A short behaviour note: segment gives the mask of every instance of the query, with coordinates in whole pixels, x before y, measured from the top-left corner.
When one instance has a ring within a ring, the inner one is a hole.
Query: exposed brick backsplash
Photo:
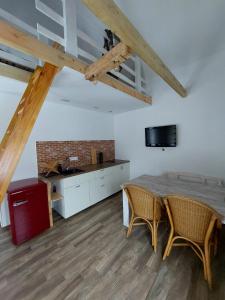
[[[39,173],[46,171],[43,166],[43,163],[55,160],[59,162],[59,163],[63,163],[68,157],[74,156],[78,156],[79,161],[74,161],[70,162],[70,166],[77,167],[87,165],[91,163],[91,147],[95,148],[97,152],[103,152],[104,156],[104,161],[112,160],[115,159],[115,144],[114,140],[92,140],[88,141],[40,141],[36,142],[37,159],[38,169]]]

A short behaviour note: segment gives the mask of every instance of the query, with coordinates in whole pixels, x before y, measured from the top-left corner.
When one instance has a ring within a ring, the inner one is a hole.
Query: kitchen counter
[[[72,174],[66,175],[57,175],[46,178],[42,176],[39,176],[40,179],[44,179],[42,178],[49,180],[50,182],[53,181],[67,178],[69,177],[78,176],[82,174],[99,170],[115,166],[122,164],[129,163],[129,161],[127,160],[120,160],[114,159],[116,160],[108,161],[107,161],[101,164],[91,164],[83,166],[80,166],[76,167],[83,171],[84,172]]]
[[[92,164],[85,166],[79,167],[79,169],[84,170],[86,172],[90,172],[95,171],[106,168],[122,164],[126,163],[130,163],[129,162],[128,160],[115,160],[111,161],[105,162],[101,164],[97,164],[93,165]]]
[[[129,180],[130,166],[129,161],[117,160],[109,161],[102,164],[88,165],[78,168],[83,170],[84,172],[67,175],[57,175],[48,179],[54,187],[54,191],[62,196],[62,201],[53,201],[53,207],[62,217],[66,219],[95,204],[102,200],[107,198],[121,190],[121,185],[125,182]]]

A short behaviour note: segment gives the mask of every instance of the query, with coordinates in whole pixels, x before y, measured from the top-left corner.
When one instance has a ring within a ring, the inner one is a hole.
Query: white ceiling
[[[70,100],[69,104],[81,107],[104,112],[114,113],[120,113],[131,110],[135,109],[142,108],[148,105],[141,101],[106,85],[99,82],[95,84],[84,79],[84,75],[73,70],[69,68],[64,68],[58,75],[55,80],[52,89],[51,89],[55,96],[56,94],[56,99],[51,100],[59,103],[63,100]]]
[[[84,75],[73,70],[65,67],[56,77],[47,97],[47,101],[61,104],[65,104],[83,108],[113,114],[119,113],[148,106],[148,105],[141,101],[106,85],[101,83],[94,84],[84,79]],[[12,93],[20,95],[22,94],[26,87],[26,83],[0,76],[0,92],[5,93]]]
[[[161,58],[177,78],[187,89],[190,95],[192,91],[189,88],[189,82],[195,80],[192,74],[201,72],[203,68],[202,65],[210,64],[210,61],[215,54],[225,50],[225,36],[224,32],[225,24],[225,0],[128,0],[114,0],[131,22]],[[160,98],[162,94],[172,92],[176,95],[166,83],[147,66],[144,63],[144,72],[148,90],[155,101]]]
[[[225,24],[225,0],[133,0],[115,0],[115,1],[146,40],[156,51],[165,62],[172,70],[178,67],[187,65],[197,60],[210,56],[216,52],[225,48],[225,36],[224,32]]]

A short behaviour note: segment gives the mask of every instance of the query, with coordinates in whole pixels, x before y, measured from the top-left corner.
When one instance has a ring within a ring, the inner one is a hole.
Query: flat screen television
[[[176,125],[167,125],[169,126],[165,126],[151,127],[145,128],[145,139],[146,147],[176,147]]]

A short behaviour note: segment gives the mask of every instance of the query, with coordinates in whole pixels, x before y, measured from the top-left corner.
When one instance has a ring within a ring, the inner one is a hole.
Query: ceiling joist
[[[113,0],[82,0],[85,5],[107,26],[110,30],[120,38],[121,42],[128,46],[131,50],[139,56],[145,63],[177,92],[180,96],[184,97],[187,95],[187,91],[185,89],[168,68],[153,49],[151,47],[144,39],[141,35],[122,12],[119,7],[115,4]]]
[[[113,48],[99,59],[88,67],[86,72],[85,74],[85,78],[92,81],[94,80],[98,80],[98,79],[109,71],[118,67],[126,60],[128,59],[131,54],[131,52],[128,47],[124,44],[123,43],[119,43]]]
[[[54,49],[46,44],[40,41],[34,37],[26,33],[19,30],[15,27],[11,25],[4,21],[0,20],[0,43],[7,46],[18,50],[29,55],[34,56],[59,68],[63,68],[65,66],[73,69],[85,75],[88,65],[76,58],[70,55],[66,54],[59,49]],[[152,100],[150,96],[145,95],[128,86],[106,74],[98,80],[110,86],[142,101],[148,104],[151,104]]]
[[[0,62],[0,76],[2,76],[14,79],[19,81],[26,82],[26,84],[29,80],[31,76],[31,72],[29,72],[25,70],[23,70],[14,66],[13,66],[3,63]]]

